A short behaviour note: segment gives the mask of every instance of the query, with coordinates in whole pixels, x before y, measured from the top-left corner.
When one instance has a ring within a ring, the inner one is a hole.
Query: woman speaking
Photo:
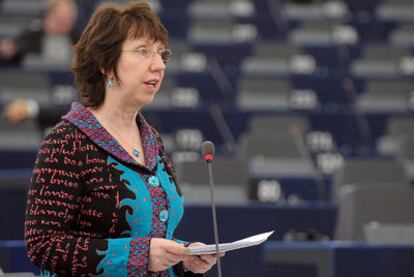
[[[166,30],[147,3],[135,2],[124,8],[110,5],[100,7],[92,16],[80,39],[74,48],[74,61],[72,66],[79,94],[79,102],[73,103],[71,109],[45,138],[38,152],[28,195],[27,213],[25,225],[25,240],[28,255],[33,262],[42,269],[42,276],[183,276],[207,272],[216,262],[216,255],[192,256],[184,242],[174,239],[174,232],[183,214],[183,199],[175,180],[174,168],[166,156],[159,135],[146,121],[139,111],[152,102],[162,83],[167,62],[171,56],[171,51],[166,48],[168,44]]]

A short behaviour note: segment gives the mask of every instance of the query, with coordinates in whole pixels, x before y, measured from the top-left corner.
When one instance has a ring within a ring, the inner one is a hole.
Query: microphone
[[[201,146],[201,150],[204,160],[205,160],[209,163],[211,163],[214,157],[215,147],[214,149],[214,144],[210,141],[204,141]]]
[[[201,146],[201,150],[203,158],[207,162],[209,174],[210,192],[212,212],[213,218],[214,237],[215,241],[216,249],[217,254],[219,252],[219,248],[218,246],[219,242],[218,227],[216,215],[216,211],[214,197],[214,186],[212,170],[212,161],[214,157],[214,144],[210,141],[204,141]],[[218,277],[222,277],[221,261],[219,256],[217,259],[217,263]]]

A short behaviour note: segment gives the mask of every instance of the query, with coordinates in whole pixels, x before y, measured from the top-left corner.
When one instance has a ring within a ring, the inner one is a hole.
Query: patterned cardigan
[[[163,145],[158,133],[146,122],[142,115],[138,115],[137,122],[141,134],[146,162],[145,166],[138,164],[99,123],[96,119],[84,106],[75,102],[70,110],[45,138],[38,152],[28,195],[25,228],[25,238],[27,253],[32,262],[42,269],[42,276],[184,276],[181,263],[163,272],[148,272],[149,246],[150,238],[160,238],[173,239],[174,231],[183,215],[183,200],[180,190],[176,184],[174,167],[164,153]]]

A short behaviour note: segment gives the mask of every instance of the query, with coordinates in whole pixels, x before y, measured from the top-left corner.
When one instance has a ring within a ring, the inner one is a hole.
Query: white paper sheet
[[[225,243],[219,244],[219,252],[225,252],[252,246],[258,245],[267,240],[275,231],[271,231],[248,237],[247,238],[230,243]],[[216,253],[216,244],[212,244],[208,245],[201,245],[203,246],[196,245],[192,246],[191,244],[188,248],[190,249],[190,255],[212,254]]]

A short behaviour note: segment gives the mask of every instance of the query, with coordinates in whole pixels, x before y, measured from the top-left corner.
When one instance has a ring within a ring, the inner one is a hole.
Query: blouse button
[[[154,187],[160,186],[159,185],[159,179],[155,176],[151,176],[148,181],[149,181],[149,184]]]
[[[168,220],[169,214],[167,210],[162,210],[160,213],[159,217],[162,222],[164,222]]]

